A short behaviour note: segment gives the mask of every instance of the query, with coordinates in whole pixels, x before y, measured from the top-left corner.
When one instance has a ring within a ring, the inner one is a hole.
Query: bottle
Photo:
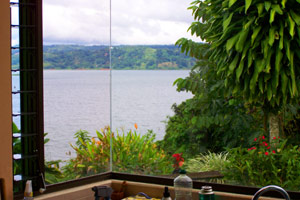
[[[174,179],[175,198],[175,200],[191,200],[192,198],[192,190],[193,186],[192,179],[186,175],[186,171],[184,170],[180,170],[180,175]]]
[[[35,199],[33,197],[32,182],[31,180],[27,180],[26,183],[24,194],[24,200],[31,200]]]
[[[199,193],[199,200],[215,200],[215,197],[211,186],[202,186],[202,187]]]
[[[166,188],[165,186],[162,200],[172,200],[170,196],[170,194],[167,186]]]

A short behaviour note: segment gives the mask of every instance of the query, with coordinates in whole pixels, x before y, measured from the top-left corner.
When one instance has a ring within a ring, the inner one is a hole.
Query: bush
[[[200,154],[194,158],[188,160],[186,164],[184,165],[187,167],[187,171],[190,172],[197,172],[214,171],[218,171],[221,173],[224,171],[228,162],[228,153],[226,152],[216,153],[208,152],[205,154]]]
[[[266,137],[262,136],[254,139],[256,145],[248,149],[240,147],[232,149],[228,149],[229,155],[229,163],[227,163],[227,168],[225,174],[224,173],[226,179],[232,182],[256,186],[263,186],[273,184],[292,190],[294,189],[298,190],[300,186],[300,152],[298,146],[287,145],[287,140],[284,140],[274,137],[270,145]]]
[[[152,175],[169,174],[172,172],[172,156],[168,157],[163,151],[158,149],[154,141],[155,135],[150,131],[146,134],[142,136],[135,131],[130,130],[130,131],[126,133],[122,132],[121,134],[117,133],[112,135],[113,151],[112,155],[113,159],[113,171]],[[71,145],[76,152],[76,158],[69,160],[63,170],[64,174],[70,178],[77,178],[99,173],[109,171],[110,151],[110,128],[107,127],[100,132],[96,131],[97,137],[90,138],[87,131],[80,131],[75,134],[77,141],[75,145]]]

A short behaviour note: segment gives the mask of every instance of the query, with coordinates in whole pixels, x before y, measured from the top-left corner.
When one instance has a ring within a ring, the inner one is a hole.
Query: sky
[[[174,44],[181,37],[191,38],[197,41],[201,41],[197,38],[193,37],[186,31],[193,21],[192,11],[187,9],[193,0],[111,0],[111,39],[112,45]],[[43,0],[43,36],[45,45],[58,44],[100,45],[108,45],[110,41],[110,0]]]

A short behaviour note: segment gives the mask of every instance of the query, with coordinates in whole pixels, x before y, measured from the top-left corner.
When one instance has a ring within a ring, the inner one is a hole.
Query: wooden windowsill
[[[103,185],[109,186],[113,188],[113,190],[119,190],[123,181],[111,179],[112,180],[107,180],[85,185],[63,190],[42,195],[35,197],[36,200],[77,200],[75,199],[82,200],[91,200],[95,199],[94,196],[94,192],[90,189],[95,186],[105,186]],[[152,197],[161,198],[164,190],[164,185],[152,184],[136,182],[131,181],[127,181],[127,184],[125,192],[125,196],[131,196],[136,194],[139,192],[143,192],[147,194]],[[244,195],[221,192],[215,191],[216,200],[251,200],[252,196],[248,195]],[[199,190],[193,189],[193,200],[198,200],[198,194]],[[174,199],[174,187],[169,187],[172,199]],[[261,197],[260,200],[279,200],[276,198],[269,198]]]

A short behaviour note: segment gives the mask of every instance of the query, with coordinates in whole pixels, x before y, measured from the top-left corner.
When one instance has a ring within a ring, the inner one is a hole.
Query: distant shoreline
[[[44,46],[43,57],[44,69],[59,70],[57,69],[80,70],[84,69],[95,70],[108,70],[112,64],[112,69],[117,70],[173,70],[190,69],[196,64],[196,59],[188,56],[183,53],[181,53],[180,48],[173,45],[127,45],[113,46],[110,57],[108,46],[91,46],[69,45],[53,45],[49,46]],[[19,51],[17,50],[12,52],[12,68],[16,70],[19,66]]]

